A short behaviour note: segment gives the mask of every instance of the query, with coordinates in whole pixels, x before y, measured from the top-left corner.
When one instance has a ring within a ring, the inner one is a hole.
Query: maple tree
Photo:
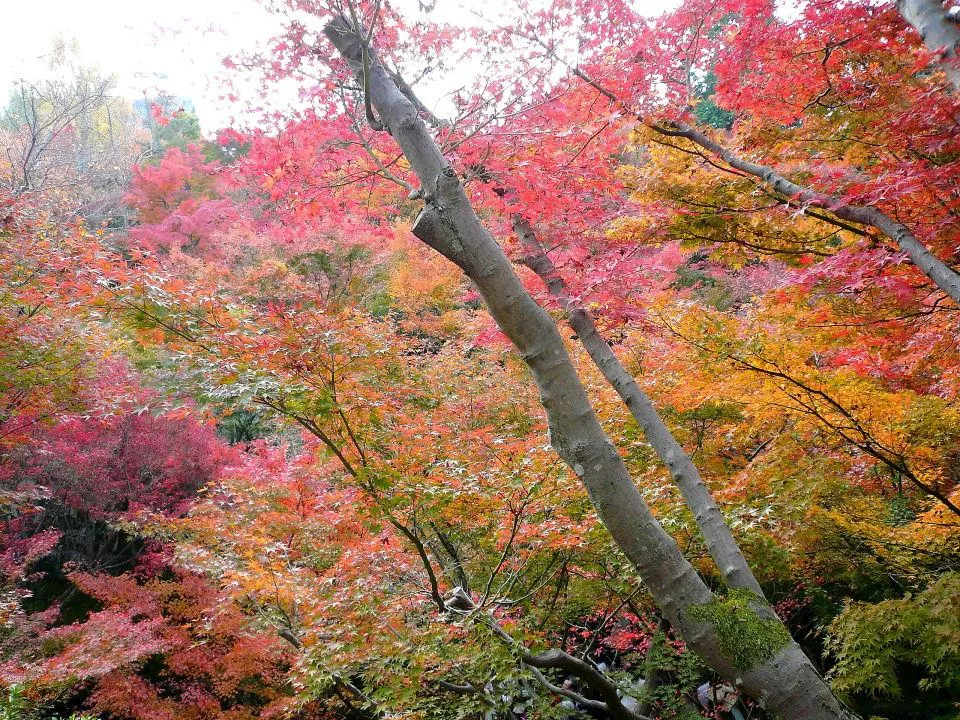
[[[414,227],[414,234],[459,264],[480,286],[481,292],[499,282],[498,292],[518,297],[517,290],[507,290],[510,281],[489,279],[487,286],[481,281],[494,274],[495,254],[485,256],[490,266],[484,270],[477,260],[484,242],[481,230],[466,230],[474,220],[467,216],[456,217],[456,208],[466,200],[458,199],[454,174],[444,169],[447,161],[435,150],[412,118],[420,109],[418,101],[390,72],[379,69],[367,44],[366,29],[357,24],[357,10],[351,7],[351,17],[341,16],[341,26],[328,25],[327,32],[353,66],[362,85],[367,119],[375,130],[389,128],[418,174],[425,189],[419,192],[429,203]],[[903,226],[892,227],[877,208],[862,212],[848,211],[839,199],[815,194],[774,174],[771,169],[745,163],[684,124],[670,121],[678,132],[719,154],[736,169],[755,175],[771,182],[775,190],[803,204],[817,204],[830,210],[837,219],[871,224],[888,234],[942,290],[957,299],[956,274],[926,249]],[[531,315],[523,321],[524,331],[518,323],[518,311],[514,308],[509,315],[498,313],[497,302],[502,302],[489,288],[484,295],[500,324],[522,350],[537,336],[530,328],[535,325]],[[578,67],[573,74],[609,100],[624,105],[615,94],[601,85]],[[556,437],[562,430],[562,412],[554,416],[553,437],[563,455],[565,440]],[[584,464],[572,455],[567,462],[580,474],[590,475]],[[546,373],[538,378],[543,396],[550,394]],[[477,245],[467,252],[464,237],[471,232]],[[508,198],[521,197],[519,193],[499,188],[498,196]],[[553,55],[554,47],[540,38],[533,38]],[[444,226],[453,224],[452,238],[443,239]],[[674,134],[673,130],[654,124],[654,129],[663,134]],[[524,208],[534,204],[528,194],[520,198]],[[500,271],[503,278],[511,277],[513,273],[503,267]],[[537,356],[531,355],[532,365],[536,375]],[[749,21],[760,21],[764,14],[759,12]],[[374,109],[382,113],[379,121],[374,118]],[[371,10],[374,20],[379,12],[378,6]],[[630,543],[626,534],[619,538],[622,543]],[[514,216],[514,229],[523,221]],[[480,173],[491,174],[485,164]],[[642,517],[643,511],[635,508],[634,514]],[[601,500],[601,513],[608,501]],[[467,263],[465,252],[473,258]],[[740,37],[749,36],[750,32],[742,32]],[[603,445],[599,437],[594,443]],[[547,399],[548,413],[552,409]],[[603,470],[602,463],[596,469]]]
[[[774,615],[761,602],[761,595],[753,595],[756,604],[747,606],[740,631],[760,633],[758,654],[740,658],[722,650],[716,627],[707,616],[694,613],[695,608],[721,607],[656,520],[634,485],[624,463],[596,419],[555,326],[523,288],[503,253],[480,223],[456,175],[428,134],[415,106],[367,47],[366,29],[341,17],[327,25],[325,33],[361,76],[372,103],[400,145],[421,182],[426,205],[413,226],[412,233],[456,264],[476,283],[499,326],[511,340],[533,373],[550,423],[551,444],[587,488],[603,522],[636,568],[673,625],[681,628],[682,635],[725,676],[736,678],[776,710],[787,709],[803,717],[842,716],[843,712]],[[616,707],[611,697],[606,705]]]
[[[146,123],[169,146],[132,169],[124,197],[132,227],[97,232],[95,220],[63,222],[72,197],[19,191],[3,205],[4,290],[0,330],[3,533],[3,674],[19,712],[92,712],[103,717],[549,717],[584,714],[621,719],[684,717],[951,717],[958,697],[956,545],[960,485],[958,276],[955,11],[936,2],[806,2],[788,12],[773,3],[693,0],[655,19],[622,2],[520,3],[441,23],[428,5],[286,0],[270,5],[287,24],[265,53],[227,61],[272,82],[300,83],[302,105],[269,129],[228,129],[202,143],[190,113],[156,102]],[[463,84],[441,113],[412,79],[422,76]]]
[[[3,225],[0,231],[0,260],[6,280],[0,310],[0,340],[3,350],[0,362],[2,409],[0,413],[0,440],[6,448],[14,446],[24,439],[38,422],[54,419],[59,414],[74,409],[83,384],[81,379],[89,372],[87,362],[97,356],[97,343],[87,342],[78,328],[76,313],[66,312],[67,298],[57,290],[65,267],[57,260],[58,249],[73,236],[76,228],[68,228],[66,241],[50,232],[51,224],[45,213],[22,200],[6,196],[3,201]]]

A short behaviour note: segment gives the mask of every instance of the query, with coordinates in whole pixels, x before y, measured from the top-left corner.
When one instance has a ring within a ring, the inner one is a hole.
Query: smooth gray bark
[[[748,668],[740,668],[722,651],[715,622],[694,619],[690,613],[716,599],[651,512],[633,482],[618,451],[599,424],[554,322],[526,291],[500,247],[480,222],[455,173],[443,156],[415,107],[364,42],[366,35],[341,16],[328,24],[324,32],[355,73],[364,78],[373,105],[420,180],[425,205],[413,228],[414,235],[459,266],[477,286],[495,320],[526,362],[537,384],[550,428],[552,446],[585,486],[601,520],[640,575],[667,619],[706,662],[724,677],[737,684],[772,711],[795,720],[822,720],[853,717],[836,699],[798,646],[791,641],[779,649],[771,648],[772,657]],[[757,617],[776,622],[776,615],[759,599],[750,606]]]
[[[960,52],[960,25],[948,18],[943,5],[939,0],[897,0],[896,5],[901,15],[918,33],[928,49],[939,54],[941,59],[940,65],[955,90],[960,90],[960,64],[958,64],[958,52]]]
[[[565,283],[540,243],[528,221],[520,216],[514,216],[512,225],[525,250],[525,264],[539,276],[549,291],[566,313],[568,321],[596,366],[621,398],[640,426],[648,442],[668,469],[673,481],[680,491],[700,530],[711,556],[729,587],[749,589],[762,598],[762,589],[746,561],[723,516],[692,460],[663,422],[649,397],[622,364],[605,339],[600,335],[590,314],[570,297]]]
[[[777,192],[793,200],[827,210],[840,219],[876,228],[890,238],[931,281],[956,302],[960,305],[960,275],[932,253],[902,224],[897,222],[875,207],[853,205],[845,202],[839,197],[818,192],[792,182],[772,168],[745,160],[709,138],[706,134],[679,120],[664,124],[653,124],[650,128],[661,134],[673,137],[683,137],[716,155],[733,168],[763,180]]]

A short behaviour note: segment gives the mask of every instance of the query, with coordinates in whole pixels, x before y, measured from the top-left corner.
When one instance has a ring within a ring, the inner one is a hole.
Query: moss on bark
[[[708,603],[690,606],[686,614],[692,619],[714,625],[720,651],[738,670],[747,671],[769,660],[780,650],[792,642],[790,634],[768,606],[748,589],[732,589],[723,597],[717,597]]]

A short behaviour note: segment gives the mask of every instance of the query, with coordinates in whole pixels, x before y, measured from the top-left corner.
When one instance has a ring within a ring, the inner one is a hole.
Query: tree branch
[[[932,253],[902,224],[895,221],[876,207],[852,205],[837,196],[818,192],[790,181],[771,167],[745,160],[711,139],[704,133],[681,121],[671,121],[666,123],[648,123],[649,127],[660,134],[671,137],[682,137],[711,152],[732,167],[762,180],[777,192],[795,202],[827,210],[841,220],[874,227],[892,240],[929,279],[960,305],[960,275]]]

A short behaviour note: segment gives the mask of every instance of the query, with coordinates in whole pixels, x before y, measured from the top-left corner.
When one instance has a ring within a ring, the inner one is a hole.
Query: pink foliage
[[[213,429],[190,418],[180,418],[141,412],[102,418],[76,418],[65,420],[45,433],[32,447],[21,481],[48,487],[51,495],[69,507],[85,511],[97,518],[132,516],[143,508],[176,514],[199,488],[215,479],[219,471],[233,459],[234,452],[219,439]]]
[[[223,196],[225,189],[219,164],[206,162],[199,148],[190,145],[185,151],[175,147],[168,149],[157,165],[146,165],[136,168],[125,202],[137,211],[139,224],[130,230],[130,240],[140,248],[150,251],[169,251],[175,249],[199,256],[205,256],[214,253],[217,234],[231,226],[238,218],[233,202]]]

